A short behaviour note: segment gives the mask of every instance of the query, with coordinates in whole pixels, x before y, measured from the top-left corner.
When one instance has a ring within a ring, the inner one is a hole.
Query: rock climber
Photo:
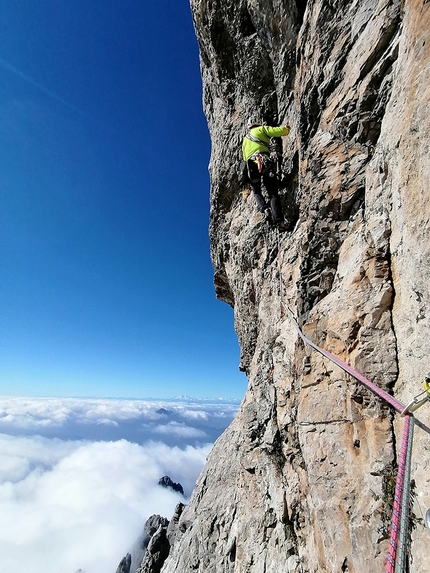
[[[248,175],[256,201],[258,210],[265,215],[268,222],[276,225],[280,231],[284,231],[288,230],[284,218],[278,192],[278,180],[275,169],[275,165],[270,156],[270,138],[275,137],[288,136],[291,127],[287,126],[271,127],[263,124],[263,121],[254,117],[250,117],[247,122],[247,135],[244,137],[242,147],[243,158],[247,165]],[[262,193],[261,182],[263,182],[269,197],[270,205],[270,209]]]

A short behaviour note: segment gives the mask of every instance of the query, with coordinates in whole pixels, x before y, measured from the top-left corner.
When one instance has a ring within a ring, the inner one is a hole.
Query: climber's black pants
[[[258,210],[263,213],[268,207],[265,199],[262,193],[261,184],[263,182],[269,198],[272,218],[275,223],[283,220],[283,216],[282,209],[278,193],[278,181],[275,173],[270,169],[268,169],[261,174],[258,170],[258,165],[252,160],[248,161],[249,176],[256,201]]]

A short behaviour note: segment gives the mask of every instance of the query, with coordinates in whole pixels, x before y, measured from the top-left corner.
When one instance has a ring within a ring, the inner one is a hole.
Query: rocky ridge
[[[176,492],[181,493],[179,494],[184,495],[184,491],[182,485],[179,483],[173,482],[169,476],[162,476],[164,477],[160,478],[158,484],[163,487],[171,489]]]
[[[430,107],[430,1],[422,0],[190,0],[200,50],[204,107],[212,139],[210,236],[216,295],[234,308],[235,328],[241,347],[240,367],[249,378],[249,386],[236,419],[216,442],[189,502],[170,530],[169,552],[161,573],[280,573],[317,573],[383,571],[386,559],[392,498],[402,420],[378,399],[323,357],[303,346],[285,308],[290,308],[309,338],[354,366],[360,372],[405,403],[421,391],[423,377],[430,369],[429,302],[427,279],[430,269],[430,167],[429,163]],[[270,124],[289,123],[293,131],[284,141],[283,164],[286,180],[281,199],[295,230],[278,238],[257,211],[252,195],[245,197],[240,193],[238,165],[246,118],[257,112]],[[430,572],[427,548],[430,533],[420,521],[430,504],[430,407],[416,412],[421,425],[416,431],[413,453],[414,515],[409,562],[410,573]]]

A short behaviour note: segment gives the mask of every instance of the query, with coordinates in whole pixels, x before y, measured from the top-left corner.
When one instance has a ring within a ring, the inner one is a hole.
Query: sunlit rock
[[[234,308],[235,328],[241,347],[240,367],[249,378],[249,386],[236,419],[216,442],[188,504],[172,529],[175,535],[161,573],[265,573],[296,572],[318,573],[383,571],[387,555],[392,497],[402,421],[390,408],[322,356],[303,346],[286,309],[291,308],[309,339],[337,355],[405,403],[418,393],[429,367],[430,183],[429,145],[430,135],[430,3],[422,0],[368,0],[345,2],[277,0],[190,0],[200,48],[204,107],[212,139],[210,236],[216,295]],[[284,138],[282,203],[295,230],[278,237],[257,211],[253,195],[240,194],[240,146],[247,117],[257,112],[270,124],[291,124],[291,136]],[[416,431],[413,459],[415,515],[422,518],[430,505],[429,442],[430,407],[416,413],[422,424]],[[410,572],[429,572],[428,532],[414,516]]]

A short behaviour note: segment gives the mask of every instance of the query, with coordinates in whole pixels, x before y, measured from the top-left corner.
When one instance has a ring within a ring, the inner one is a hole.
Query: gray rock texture
[[[163,487],[172,489],[172,490],[181,494],[184,495],[184,491],[182,485],[179,483],[173,482],[169,476],[162,476],[164,477],[160,478],[158,484]]]
[[[148,518],[145,524],[143,532],[143,544],[146,548],[151,538],[160,527],[167,528],[169,524],[169,520],[166,518],[159,515],[154,514]]]
[[[132,558],[130,553],[127,553],[125,557],[122,559],[117,568],[116,573],[130,573],[131,567]]]
[[[170,523],[167,519],[156,515],[150,517],[145,524],[144,532],[147,536],[146,550],[140,565],[137,569],[135,573],[160,573],[163,565],[170,551],[171,544],[175,541],[178,533],[182,533],[179,527],[179,520],[185,504],[180,503],[176,506],[174,514]]]
[[[166,533],[166,528],[161,526],[160,526],[153,535],[150,540],[140,567],[136,571],[136,573],[160,573],[162,567],[169,552],[170,548]]]
[[[158,564],[160,560],[149,559],[149,553],[153,554],[156,553],[163,556],[161,564],[158,569],[159,570],[169,551],[169,546],[161,547],[162,545],[166,545],[160,536],[157,536],[158,543],[152,542],[150,553],[148,549],[151,539],[158,531],[162,529],[167,530],[169,524],[169,520],[159,515],[153,514],[146,521],[142,533],[131,550],[119,563],[116,573],[135,573],[138,568],[141,567],[145,557],[148,553],[148,559],[153,564],[156,560]],[[155,571],[154,568],[149,571]]]
[[[422,390],[423,377],[430,369],[430,291],[427,284],[430,273],[430,1],[424,0],[190,0],[200,50],[204,107],[212,139],[210,237],[216,295],[234,308],[235,328],[241,347],[240,367],[249,378],[249,386],[235,421],[216,442],[187,507],[171,526],[170,551],[161,573],[331,573],[384,572],[402,418],[337,367],[303,346],[285,308],[289,306],[310,339],[343,359],[405,403]],[[278,237],[257,211],[252,195],[242,196],[239,184],[240,148],[247,116],[258,112],[270,124],[289,123],[293,130],[283,142],[283,169],[287,176],[281,202],[295,229]],[[416,482],[414,512],[421,519],[430,505],[430,406],[415,413],[422,425],[415,431],[412,476]],[[408,565],[411,573],[429,573],[428,545],[430,532],[415,518]]]

